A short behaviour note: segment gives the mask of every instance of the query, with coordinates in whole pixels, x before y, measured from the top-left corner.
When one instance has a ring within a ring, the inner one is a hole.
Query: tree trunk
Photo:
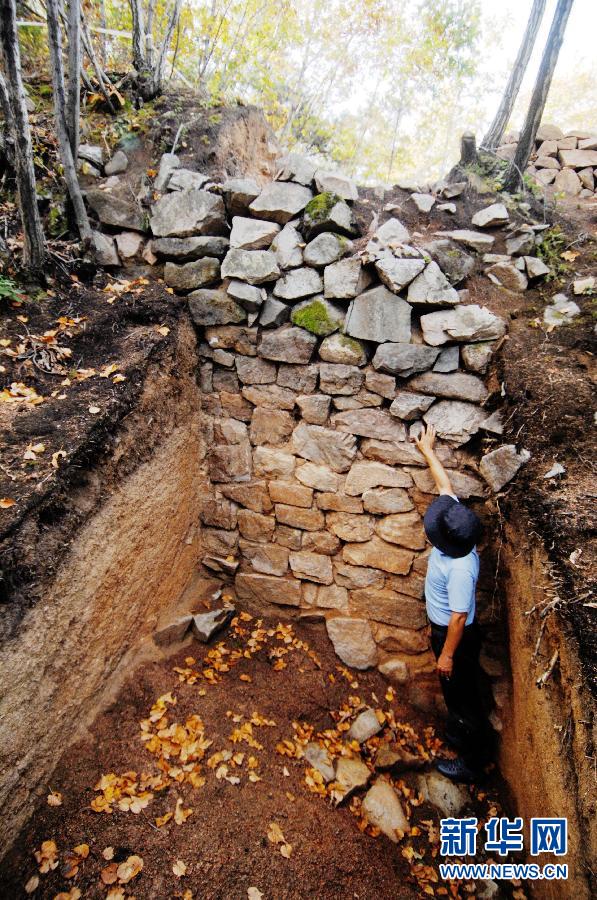
[[[49,50],[53,87],[56,130],[62,166],[76,224],[83,241],[89,241],[91,237],[91,230],[76,173],[76,160],[73,156],[69,136],[65,112],[66,106],[64,75],[62,59],[61,29],[60,28],[58,0],[47,0],[46,4],[47,16]]]
[[[523,38],[509,79],[505,89],[496,115],[489,129],[482,142],[481,147],[490,150],[494,150],[499,146],[513,109],[537,36],[545,10],[546,0],[534,0]]]
[[[67,129],[73,158],[77,160],[79,141],[81,48],[81,21],[80,0],[68,0],[68,80],[66,114]]]
[[[0,44],[7,82],[6,86],[12,119],[15,159],[15,165],[19,198],[19,206],[24,235],[23,266],[37,272],[42,272],[45,255],[44,237],[38,208],[31,136],[21,71],[20,53],[16,22],[16,0],[0,0]]]
[[[140,75],[146,67],[145,46],[145,37],[144,14],[142,0],[129,0],[132,17],[132,33],[133,63],[135,68]]]
[[[543,113],[569,16],[574,0],[558,0],[557,5],[538,73],[523,129],[518,144],[516,154],[507,171],[504,183],[504,191],[516,191],[522,182],[522,176],[528,164]]]
[[[182,0],[174,0],[171,13],[166,28],[163,39],[158,52],[156,61],[150,71],[150,78],[148,83],[144,88],[145,90],[144,99],[152,99],[161,93],[162,89],[166,58],[173,34],[180,16]]]
[[[466,167],[475,164],[478,160],[475,134],[471,132],[465,132],[461,138],[461,155],[459,163],[460,167]]]

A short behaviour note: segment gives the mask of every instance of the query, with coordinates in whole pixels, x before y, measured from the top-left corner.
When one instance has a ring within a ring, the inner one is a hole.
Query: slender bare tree
[[[76,171],[76,159],[72,151],[66,112],[67,107],[62,52],[62,36],[60,22],[59,0],[46,0],[49,51],[52,74],[55,121],[61,162],[75,221],[81,237],[85,242],[91,239],[91,230]],[[76,71],[78,81],[80,66]],[[80,16],[77,12],[77,21],[80,22]]]
[[[13,132],[14,156],[20,214],[24,232],[23,265],[35,272],[42,272],[45,256],[45,243],[37,201],[36,186],[31,135],[21,69],[20,52],[16,23],[17,19],[16,0],[0,0],[0,48],[6,81],[2,92],[9,106],[10,126]]]
[[[480,146],[485,149],[494,150],[499,146],[510,117],[519,92],[520,86],[529,62],[545,10],[546,0],[533,0],[533,4],[522,41],[512,70],[495,117]]]
[[[507,171],[504,181],[504,190],[516,191],[522,182],[522,175],[527,167],[544,110],[569,16],[574,0],[558,0],[550,30],[523,128],[517,147],[516,154]]]
[[[162,92],[166,60],[172,38],[180,17],[182,0],[172,0],[160,46],[156,47],[153,34],[153,25],[155,14],[156,0],[149,0],[146,11],[142,0],[129,0],[132,15],[133,35],[133,63],[138,75],[138,91],[143,100],[151,100]]]
[[[80,74],[82,58],[81,51],[81,15],[80,0],[68,0],[67,5],[68,70],[68,76],[66,106],[66,117],[67,129],[73,157],[76,161],[78,154],[80,121]]]

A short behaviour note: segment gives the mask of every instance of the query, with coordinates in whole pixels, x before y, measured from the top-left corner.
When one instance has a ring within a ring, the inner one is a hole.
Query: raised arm
[[[427,463],[440,495],[445,494],[454,495],[454,490],[447,473],[435,453],[434,448],[436,434],[434,425],[429,425],[424,427],[419,437],[415,439],[416,445],[424,457]]]

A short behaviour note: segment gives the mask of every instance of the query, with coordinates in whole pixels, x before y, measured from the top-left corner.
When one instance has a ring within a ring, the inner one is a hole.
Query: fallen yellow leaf
[[[7,509],[15,505],[16,503],[15,499],[9,498],[0,498],[0,508],[3,509]]]
[[[185,875],[187,871],[187,866],[182,860],[178,859],[173,865],[172,870],[175,876],[179,878]]]
[[[63,799],[62,794],[58,792],[51,792],[47,797],[47,804],[52,807],[57,807],[62,805]]]
[[[114,855],[114,849],[112,846],[108,846],[110,847],[107,847],[102,851],[102,855],[104,859],[108,861],[113,859]]]
[[[117,876],[121,884],[126,884],[139,874],[143,867],[143,859],[137,855],[133,855],[128,857],[126,861],[120,864],[117,868]]]
[[[101,409],[99,407],[95,406],[89,406],[88,410],[91,414],[95,415],[99,413],[100,413]]]

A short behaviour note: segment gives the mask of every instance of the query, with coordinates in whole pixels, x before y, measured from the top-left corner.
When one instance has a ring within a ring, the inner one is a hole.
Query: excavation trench
[[[307,620],[326,642],[324,618],[344,618],[343,594],[318,581],[299,581],[289,573],[281,578],[261,574],[245,564],[256,556],[276,565],[282,545],[266,534],[268,509],[258,488],[251,502],[241,496],[248,482],[242,480],[243,448],[237,441],[243,410],[215,410],[205,391],[205,344],[184,312],[161,353],[149,362],[136,403],[119,424],[108,447],[80,477],[58,524],[44,524],[34,510],[22,527],[37,535],[37,552],[56,557],[58,566],[37,585],[37,602],[12,621],[1,654],[2,712],[3,725],[0,796],[4,847],[9,847],[45,796],[62,751],[81,738],[141,665],[171,653],[155,646],[154,635],[183,613],[206,610],[204,601],[219,586],[235,597],[239,609],[285,621]],[[595,841],[594,797],[592,793],[592,734],[574,648],[557,624],[550,623],[544,634],[540,658],[548,662],[556,648],[559,654],[558,668],[543,690],[535,685],[537,629],[526,615],[548,587],[548,569],[541,554],[512,515],[500,548],[501,563],[496,581],[494,547],[486,548],[487,566],[481,586],[481,619],[488,639],[484,662],[496,701],[492,720],[501,729],[498,758],[512,808],[527,821],[533,816],[568,816],[570,878],[564,890],[547,882],[532,887],[533,897],[591,897],[590,862]],[[441,710],[433,667],[421,625],[420,567],[411,578],[412,596],[401,592],[409,620],[388,625],[388,614],[369,621],[377,646],[375,660],[401,696],[421,714],[435,720]],[[223,517],[253,506],[252,515],[244,518],[244,559],[236,578],[201,567],[201,560],[238,555],[238,541],[230,541]],[[262,438],[253,435],[253,454],[263,438],[260,485],[266,480],[285,483],[287,459],[267,443],[276,416],[266,410]],[[239,329],[227,331],[222,353],[253,352],[245,331]],[[367,619],[366,605],[359,589],[351,615]],[[332,535],[317,527],[313,546],[320,549]],[[220,470],[225,463],[242,479],[227,483]],[[297,530],[291,523],[282,530],[283,539],[291,543]],[[232,405],[234,390],[226,391],[226,368],[221,387]],[[424,469],[404,466],[420,482]],[[431,497],[417,488],[421,508]]]

